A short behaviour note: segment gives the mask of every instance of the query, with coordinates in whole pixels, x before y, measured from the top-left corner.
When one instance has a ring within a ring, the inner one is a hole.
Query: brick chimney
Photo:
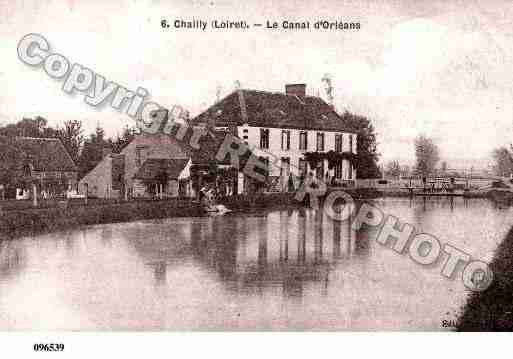
[[[293,95],[304,98],[306,95],[306,84],[286,84],[285,87],[285,91],[287,95]]]

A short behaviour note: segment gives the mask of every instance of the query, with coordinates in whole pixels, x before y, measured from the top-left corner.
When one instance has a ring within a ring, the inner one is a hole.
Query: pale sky
[[[0,123],[13,122],[24,116],[43,115],[54,125],[71,118],[81,119],[88,133],[99,123],[111,135],[119,133],[124,125],[134,123],[129,117],[108,107],[97,110],[83,102],[83,94],[67,95],[61,90],[62,82],[49,78],[42,68],[31,68],[17,59],[16,44],[27,33],[38,33],[45,36],[53,50],[132,90],[140,86],[149,90],[151,99],[167,107],[178,104],[197,114],[214,103],[217,87],[221,86],[223,95],[232,92],[236,79],[246,88],[284,92],[285,83],[305,82],[309,94],[323,93],[321,79],[326,72],[332,75],[336,108],[370,116],[378,132],[379,148],[384,160],[398,158],[413,159],[413,140],[419,132],[433,137],[440,148],[442,157],[449,162],[466,158],[486,159],[493,148],[511,143],[513,136],[513,2],[507,0],[443,1],[266,1],[77,1],[22,1],[0,0]],[[246,30],[191,30],[161,29],[160,22],[164,17],[171,21],[177,18],[245,20],[251,24],[268,20],[316,21],[320,19],[361,22],[359,31],[294,31],[253,28]]]

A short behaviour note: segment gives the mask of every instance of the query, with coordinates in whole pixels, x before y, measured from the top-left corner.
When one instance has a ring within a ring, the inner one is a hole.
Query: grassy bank
[[[505,190],[493,189],[487,192],[487,197],[502,205],[513,205],[513,192],[509,190]]]
[[[155,218],[162,218],[174,216],[187,216],[198,215],[202,212],[199,206],[187,200],[165,200],[161,201],[135,201],[120,203],[114,202],[108,203],[81,205],[73,204],[42,208],[28,208],[21,210],[4,210],[0,218],[0,229],[3,234],[12,235],[37,232],[44,232],[81,225],[132,221],[137,220]]]
[[[0,221],[0,234],[12,235],[39,232],[46,232],[69,227],[84,225],[134,221],[138,220],[174,217],[200,216],[204,214],[202,208],[197,202],[190,199],[140,200],[127,201],[119,200],[90,199],[86,206],[82,200],[56,201],[41,201],[37,208],[33,207],[30,201],[10,201],[0,203],[1,210]],[[295,198],[295,193],[273,193],[271,194],[239,195],[224,198],[219,202],[232,210],[248,210],[262,208],[273,208],[301,206]],[[350,189],[346,188],[329,188],[329,192],[340,190],[346,192],[356,200],[383,197],[407,197],[411,195],[406,191],[398,190],[380,190],[369,188]],[[474,196],[471,192],[468,196]]]
[[[513,331],[513,229],[512,227],[495,252],[494,258],[490,264],[490,267],[494,274],[494,280],[488,289],[482,292],[471,294],[459,319],[457,327],[459,331]],[[499,204],[505,206],[509,206],[513,205],[513,192],[509,189],[500,188],[500,189],[495,188],[485,192],[485,197],[490,199]]]
[[[22,209],[14,208],[3,209],[0,216],[0,233],[9,237],[25,234],[48,232],[60,229],[83,225],[134,221],[138,220],[177,217],[200,216],[204,214],[202,207],[199,203],[191,199],[166,199],[164,200],[136,200],[127,202],[115,200],[92,200],[86,205],[81,201],[62,201],[52,206],[48,203],[36,208],[24,205],[20,205]],[[238,210],[282,206],[299,205],[294,199],[294,194],[290,193],[262,194],[252,196],[231,196],[220,201],[232,210]]]
[[[467,302],[462,315],[459,319],[457,327],[459,331],[513,331],[513,227],[497,249],[493,260],[490,266],[494,274],[494,280],[488,289],[482,292],[471,294]]]
[[[191,199],[167,199],[163,200],[135,200],[126,202],[121,200],[89,200],[86,206],[82,200],[43,202],[35,209],[29,202],[1,203],[2,209],[0,217],[0,234],[10,237],[26,234],[49,232],[60,229],[84,225],[134,221],[148,219],[176,217],[201,216],[205,214],[199,203]],[[298,207],[304,205],[295,199],[295,193],[273,193],[269,194],[239,195],[224,198],[219,201],[233,211],[271,208]],[[377,191],[370,189],[343,189],[355,199],[374,198],[380,196]]]

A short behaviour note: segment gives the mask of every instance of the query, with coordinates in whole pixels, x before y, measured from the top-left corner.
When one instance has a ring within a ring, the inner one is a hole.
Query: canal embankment
[[[509,206],[513,205],[513,191],[508,189],[494,189],[487,191],[486,196],[495,202],[500,204],[503,205]]]
[[[42,201],[36,208],[27,202],[11,203],[7,202],[0,205],[0,233],[9,236],[15,236],[19,234],[50,232],[56,230],[84,225],[100,224],[175,217],[191,217],[204,215],[203,207],[196,200],[188,198],[172,198],[160,200],[147,200],[141,199],[128,201],[116,200],[101,200],[89,199],[86,205],[83,200],[53,201]],[[271,208],[283,206],[298,206],[302,205],[295,198],[295,193],[275,193],[271,194],[239,195],[224,198],[219,201],[233,211],[246,210],[261,208]]]
[[[84,225],[100,224],[175,217],[191,217],[204,215],[202,207],[196,200],[188,198],[172,198],[160,200],[141,199],[127,201],[117,200],[89,199],[86,205],[83,199],[52,201],[41,201],[35,208],[30,201],[9,201],[0,203],[0,233],[9,236],[28,233],[50,232],[56,230]],[[238,195],[222,198],[219,202],[233,211],[238,211],[258,209],[302,206],[306,203],[297,201],[295,193],[259,193],[250,195]],[[372,188],[330,188],[328,192],[342,190],[357,200],[385,197],[407,197],[412,195],[408,192],[401,190],[383,190]],[[474,197],[495,199],[501,196],[507,196],[513,204],[513,193],[506,193],[501,190],[499,194],[481,193],[469,191],[463,195],[467,197]]]
[[[153,201],[141,200],[124,202],[113,200],[109,201],[103,200],[98,201],[90,200],[87,205],[80,201],[61,201],[55,205],[44,203],[39,207],[28,207],[20,209],[12,208],[3,208],[0,218],[0,230],[4,235],[13,236],[20,234],[46,232],[83,225],[134,221],[145,219],[198,215],[202,212],[198,205],[188,200],[171,200]]]
[[[188,198],[171,198],[159,200],[141,199],[127,201],[119,200],[89,199],[86,205],[83,199],[54,201],[41,201],[36,208],[28,201],[13,201],[0,203],[0,233],[7,236],[45,232],[84,225],[100,224],[175,217],[192,217],[206,215],[198,201]],[[235,195],[220,199],[219,203],[224,205],[232,211],[239,211],[272,208],[291,208],[304,206],[306,201],[298,201],[295,193],[259,193],[250,195]],[[355,199],[374,198],[379,197],[379,193],[371,189],[343,189]]]
[[[458,321],[457,328],[460,331],[513,331],[513,227],[497,248],[493,259],[489,267],[493,271],[494,279],[491,284],[485,291],[472,293],[469,297],[461,315]]]

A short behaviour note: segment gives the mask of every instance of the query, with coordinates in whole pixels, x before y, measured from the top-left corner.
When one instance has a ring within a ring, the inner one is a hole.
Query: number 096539
[[[49,352],[56,351],[54,352],[60,351],[64,351],[64,344],[46,344],[36,343],[38,344],[34,344],[34,351],[40,351]]]

